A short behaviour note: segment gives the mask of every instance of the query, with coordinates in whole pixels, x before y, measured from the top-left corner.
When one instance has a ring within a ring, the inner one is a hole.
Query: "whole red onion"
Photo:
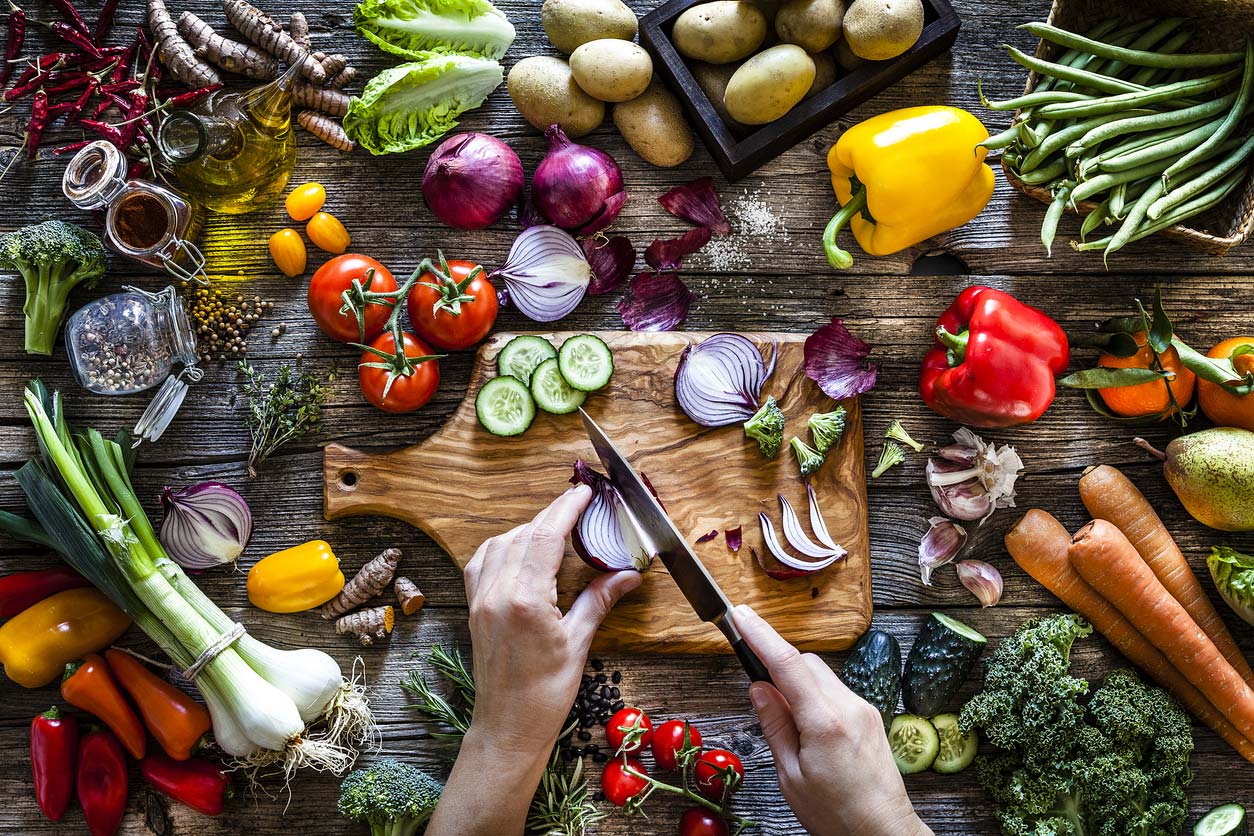
[[[552,125],[545,131],[550,149],[537,167],[532,183],[532,198],[537,207],[554,225],[583,234],[592,234],[608,226],[617,215],[626,199],[620,168],[611,156],[597,149],[572,142],[558,125]]]
[[[524,169],[516,153],[503,141],[483,133],[464,133],[450,137],[440,144],[430,156],[423,175],[422,190],[427,205],[440,220],[454,228],[477,229],[487,227],[498,220],[521,199],[525,183]]]

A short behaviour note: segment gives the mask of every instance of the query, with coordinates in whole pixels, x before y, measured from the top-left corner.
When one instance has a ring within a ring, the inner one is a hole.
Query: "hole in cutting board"
[[[345,470],[340,473],[338,482],[341,488],[346,490],[350,490],[354,489],[358,481],[358,475],[356,471],[352,470]]]

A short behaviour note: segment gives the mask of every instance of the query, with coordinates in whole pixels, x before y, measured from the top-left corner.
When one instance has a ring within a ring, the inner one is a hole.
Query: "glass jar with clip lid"
[[[116,252],[147,267],[168,272],[180,280],[208,284],[204,274],[205,257],[193,241],[199,236],[203,222],[203,211],[199,205],[182,194],[158,183],[126,177],[127,160],[119,148],[106,140],[98,140],[84,147],[72,158],[63,175],[63,193],[74,205],[85,210],[104,209],[104,241]]]

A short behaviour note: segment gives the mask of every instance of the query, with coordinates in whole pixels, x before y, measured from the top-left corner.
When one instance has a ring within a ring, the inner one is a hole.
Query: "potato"
[[[588,94],[604,102],[621,102],[634,98],[644,92],[652,78],[653,68],[651,57],[643,48],[632,42],[618,39],[598,39],[581,45],[571,55],[569,61],[571,71],[577,83]]]
[[[924,12],[921,0],[854,0],[848,10],[843,23],[845,40],[850,50],[860,58],[877,61],[894,58],[906,51],[917,42],[922,32]]]
[[[632,41],[637,34],[637,20],[634,12],[620,0],[545,0],[541,10],[542,25],[552,45],[565,54],[570,54],[581,45],[594,40],[610,38]]]
[[[719,64],[737,61],[750,55],[758,49],[766,35],[766,18],[758,8],[743,0],[717,0],[688,8],[675,22],[672,31],[672,41],[677,51],[687,58]]]
[[[748,126],[741,124],[731,117],[724,102],[724,96],[728,82],[739,67],[738,63],[716,65],[702,62],[693,62],[690,68],[695,80],[709,99],[719,116],[733,133],[742,133],[749,130]]]
[[[650,164],[661,167],[671,167],[681,164],[689,158],[694,148],[694,139],[679,102],[665,87],[655,80],[643,94],[631,100],[614,105],[612,118],[624,139],[640,157]]]
[[[781,44],[757,54],[742,64],[729,81],[724,98],[727,109],[733,118],[744,124],[765,124],[783,116],[804,97],[814,82],[817,70],[814,61],[801,47],[790,44]]]
[[[799,45],[808,52],[815,53],[829,48],[841,35],[845,6],[843,0],[788,0],[780,9],[775,18],[775,29],[782,42]]]
[[[839,69],[846,74],[852,72],[868,62],[853,53],[850,49],[846,40],[842,38],[835,43],[830,51]]]
[[[803,100],[808,99],[830,86],[835,82],[838,76],[838,71],[834,57],[829,52],[810,53],[810,57],[814,62],[816,69],[815,77]]]
[[[532,56],[519,61],[510,71],[507,82],[509,94],[521,115],[531,124],[542,131],[556,123],[572,138],[582,136],[592,131],[602,123],[605,113],[605,104],[583,91],[574,79],[569,65],[565,59],[553,56]]]

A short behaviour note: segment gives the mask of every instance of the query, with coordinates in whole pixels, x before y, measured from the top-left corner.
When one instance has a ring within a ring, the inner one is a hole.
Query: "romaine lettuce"
[[[358,31],[385,51],[414,60],[420,60],[425,53],[464,54],[493,59],[502,58],[515,38],[515,30],[507,18],[487,0],[364,0],[355,8],[354,19]]]
[[[1254,624],[1254,557],[1240,553],[1230,548],[1221,546],[1212,548],[1212,553],[1207,559],[1207,564],[1215,584],[1223,599],[1238,616],[1248,623]]]

